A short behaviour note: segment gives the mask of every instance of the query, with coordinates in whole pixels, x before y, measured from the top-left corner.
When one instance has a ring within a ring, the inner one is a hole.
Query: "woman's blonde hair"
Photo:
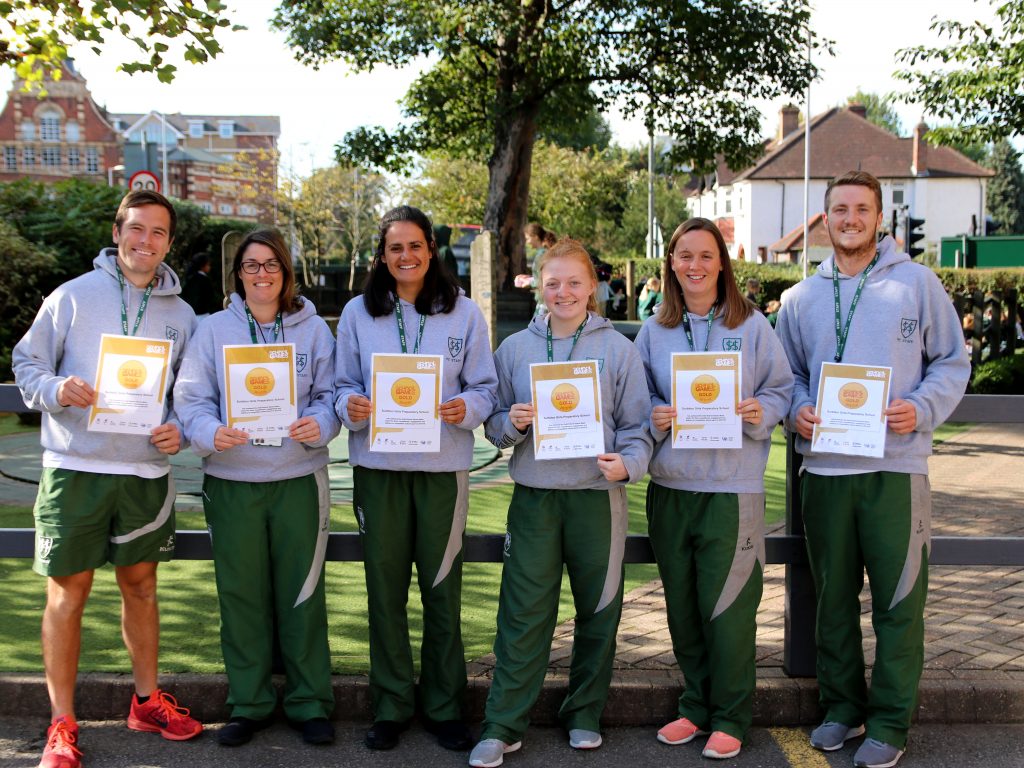
[[[575,258],[585,267],[594,284],[594,289],[589,293],[586,310],[597,313],[596,286],[598,281],[595,267],[588,252],[580,242],[572,238],[562,237],[539,257],[538,273],[541,277],[541,289],[543,285],[543,272],[547,264],[557,258]]]

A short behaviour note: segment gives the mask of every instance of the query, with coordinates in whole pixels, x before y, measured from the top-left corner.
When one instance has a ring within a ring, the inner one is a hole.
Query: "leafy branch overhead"
[[[898,51],[897,60],[908,67],[896,73],[896,77],[910,84],[912,90],[903,96],[904,100],[922,105],[925,112],[956,124],[933,129],[929,133],[929,139],[942,144],[998,141],[1003,138],[1024,135],[1024,91],[1020,88],[1024,77],[1024,0],[1000,0],[996,8],[997,23],[993,24],[936,19],[930,27],[947,43],[936,46],[919,46]]]
[[[537,0],[470,0],[456,4],[426,0],[284,0],[271,23],[285,31],[299,61],[315,67],[338,58],[361,72],[381,65],[399,67],[428,56],[434,64],[420,75],[402,101],[409,122],[395,133],[368,127],[349,134],[339,146],[340,153],[369,162],[432,149],[459,155],[485,158],[495,149],[495,127],[525,111],[537,114],[538,127],[573,124],[596,105],[605,110],[619,106],[626,116],[640,116],[657,132],[672,135],[677,159],[709,166],[718,152],[739,167],[761,153],[760,114],[752,100],[799,94],[815,72],[804,56],[809,10],[805,2],[750,2],[746,0],[720,0],[710,3],[668,3],[652,0],[595,0],[556,2]],[[815,38],[814,47],[831,51],[829,42]]]
[[[183,58],[190,63],[204,63],[223,51],[214,36],[224,29],[239,30],[244,27],[232,24],[226,14],[227,6],[219,0],[156,2],[149,0],[94,0],[87,4],[75,0],[0,0],[0,65],[14,67],[18,77],[38,86],[46,77],[59,78],[61,62],[69,57],[69,48],[78,43],[88,44],[96,54],[111,37],[128,39],[139,48],[139,58],[122,62],[120,68],[127,73],[154,72],[161,82],[170,82],[175,76],[176,66],[166,61],[170,41],[180,39],[184,44]]]

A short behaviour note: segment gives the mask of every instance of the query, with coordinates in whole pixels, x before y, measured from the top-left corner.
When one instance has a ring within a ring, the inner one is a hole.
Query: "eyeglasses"
[[[277,273],[281,271],[282,265],[279,260],[274,259],[266,262],[246,261],[241,262],[240,267],[243,272],[253,275],[258,274],[262,267],[269,274]]]

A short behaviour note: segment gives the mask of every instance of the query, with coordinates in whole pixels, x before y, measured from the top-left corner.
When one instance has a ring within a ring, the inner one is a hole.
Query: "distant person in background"
[[[611,266],[600,261],[595,265],[598,278],[596,297],[599,313],[605,317],[609,316],[611,309],[612,291],[610,286],[611,272]]]
[[[654,314],[655,307],[662,301],[661,284],[660,278],[654,277],[650,277],[644,286],[639,297],[638,318],[642,321],[646,320]]]
[[[775,327],[779,311],[781,307],[781,302],[777,300],[772,300],[767,303],[766,310],[767,318],[772,327]]]
[[[451,236],[453,231],[452,228],[446,225],[434,226],[435,240],[437,244],[440,259],[444,265],[454,277],[458,278],[458,266],[455,254],[450,244]]]
[[[223,308],[221,300],[210,276],[212,264],[209,254],[201,253],[193,257],[187,271],[181,297],[193,308],[197,318],[201,319]]]
[[[530,262],[531,270],[531,276],[519,276],[516,281],[516,285],[520,287],[529,287],[533,289],[533,296],[535,303],[534,316],[542,316],[547,311],[542,300],[542,293],[540,285],[539,265],[540,259],[550,245],[553,245],[557,238],[553,233],[546,230],[543,226],[536,222],[531,222],[524,229],[524,235],[526,246],[533,251]]]
[[[750,278],[746,280],[746,293],[745,298],[752,303],[761,311],[761,305],[759,302],[758,295],[761,290],[761,286],[760,281],[756,278]]]

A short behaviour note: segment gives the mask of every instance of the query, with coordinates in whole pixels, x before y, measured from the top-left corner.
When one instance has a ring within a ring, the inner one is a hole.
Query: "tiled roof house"
[[[811,119],[809,217],[821,213],[827,181],[850,170],[865,170],[878,177],[882,185],[885,222],[891,222],[894,209],[902,216],[905,208],[913,217],[925,219],[925,243],[935,243],[942,237],[969,233],[984,220],[985,183],[994,174],[951,148],[929,146],[922,138],[928,127],[920,123],[911,137],[901,138],[867,121],[864,106],[854,104],[844,108],[833,108]],[[734,235],[731,247],[734,258],[741,245],[748,260],[775,261],[774,245],[778,254],[794,254],[793,242],[779,243],[795,230],[803,230],[804,131],[795,106],[781,109],[779,137],[767,143],[765,153],[757,163],[737,172],[722,164],[701,189],[691,191],[690,213],[714,219],[732,219]]]

